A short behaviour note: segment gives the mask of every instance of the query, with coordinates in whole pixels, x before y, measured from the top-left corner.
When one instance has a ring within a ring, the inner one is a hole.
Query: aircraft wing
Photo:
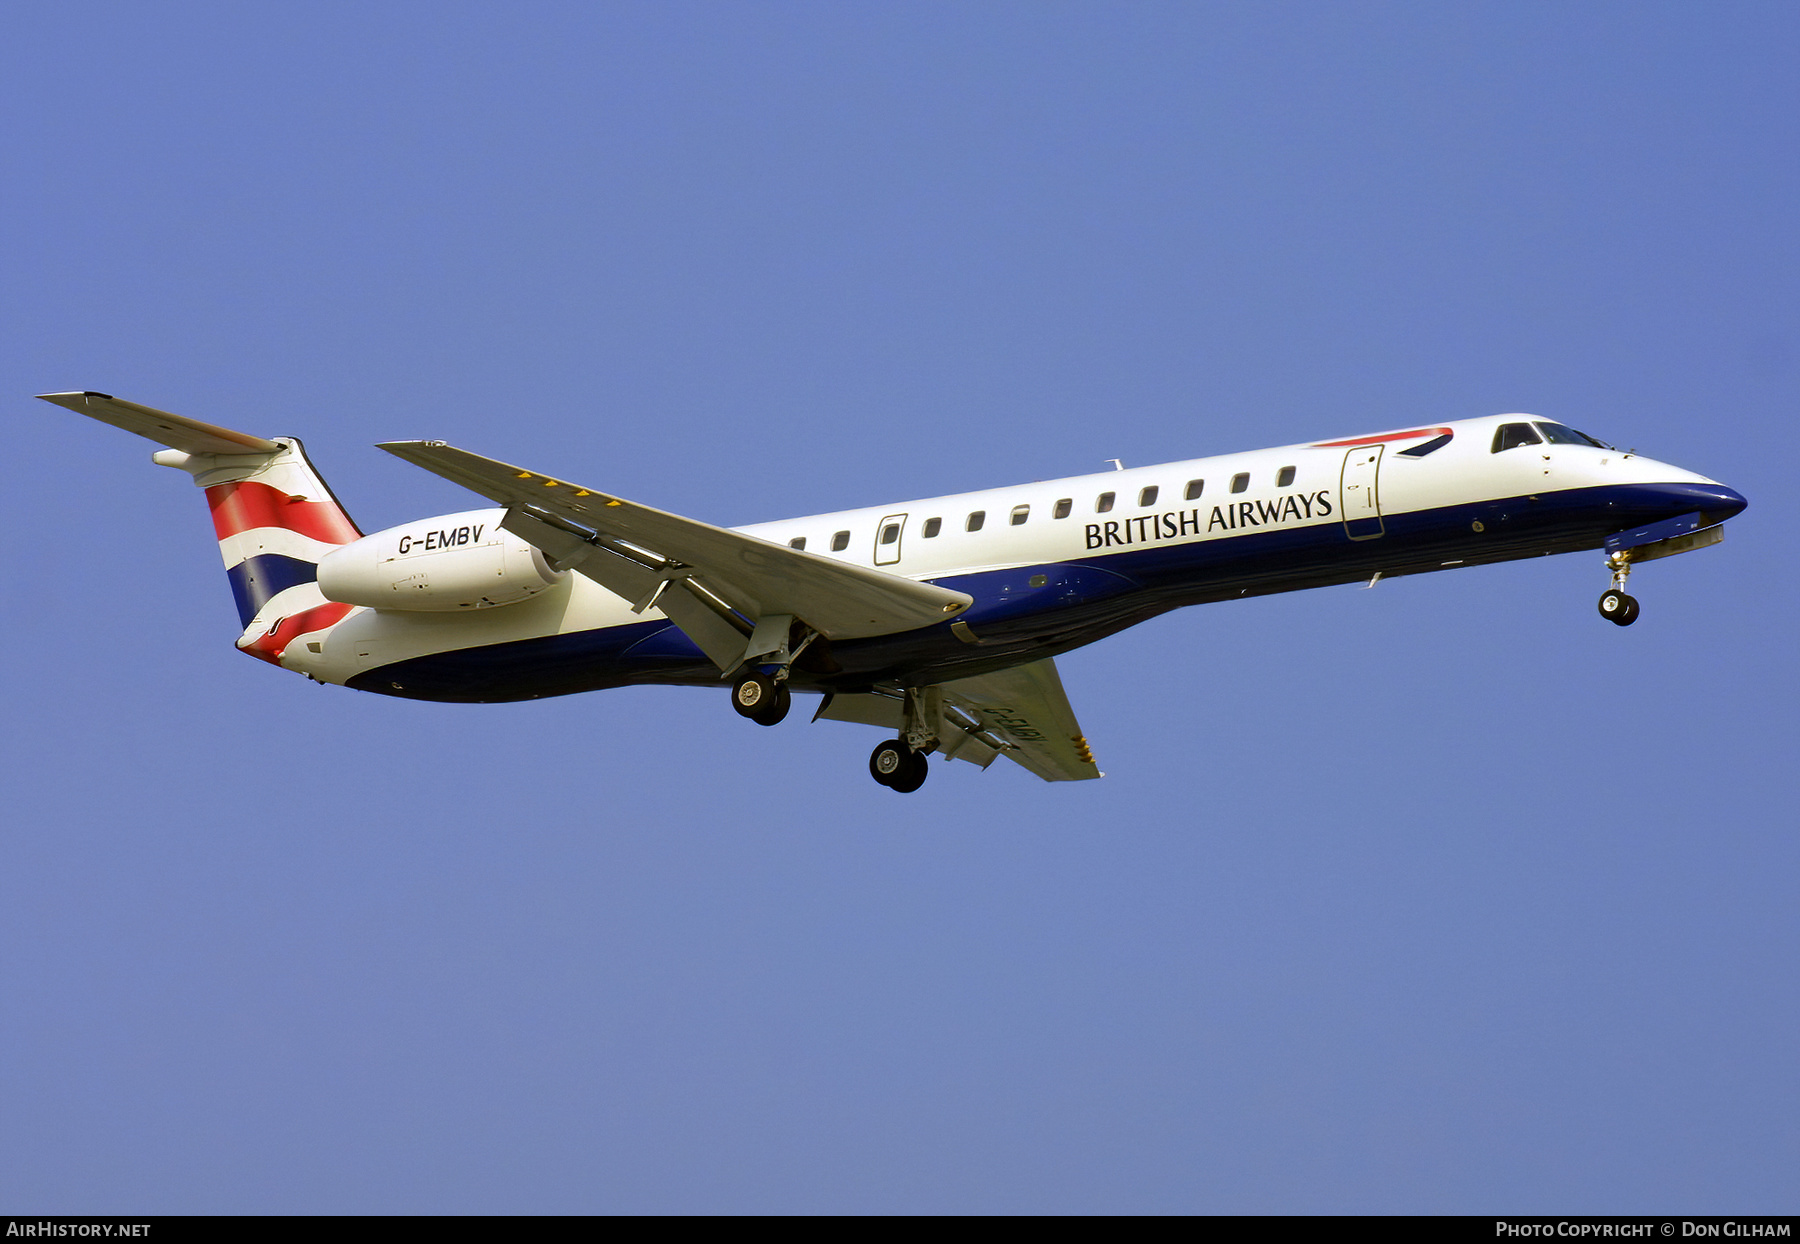
[[[386,442],[379,447],[509,508],[504,527],[539,547],[560,565],[578,571],[643,609],[659,607],[726,672],[774,647],[757,623],[769,618],[786,638],[784,618],[797,619],[829,639],[863,638],[925,627],[961,613],[974,599],[963,593],[814,554],[672,514],[435,442]]]
[[[1069,781],[1102,777],[1069,702],[1053,659],[1049,658],[990,674],[942,684],[944,698],[976,715],[987,732],[1011,744],[1003,754],[1046,781]]]
[[[1000,753],[1047,781],[1087,780],[1101,777],[1063,687],[1053,659],[1047,658],[1030,664],[918,690],[917,703],[938,738],[940,753],[948,758],[968,760],[984,768]],[[901,733],[905,727],[907,701],[901,693],[877,693],[836,695],[820,708],[818,718],[871,724]]]

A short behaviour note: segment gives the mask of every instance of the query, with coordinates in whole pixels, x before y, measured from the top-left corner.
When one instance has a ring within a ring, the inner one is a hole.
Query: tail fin
[[[326,600],[317,587],[317,563],[324,555],[362,535],[310,463],[298,439],[256,437],[99,394],[86,392],[39,395],[45,400],[169,446],[152,457],[158,464],[188,471],[207,496],[221,552],[244,630],[236,646],[258,658],[279,665],[282,652],[299,636],[331,627],[355,607]]]

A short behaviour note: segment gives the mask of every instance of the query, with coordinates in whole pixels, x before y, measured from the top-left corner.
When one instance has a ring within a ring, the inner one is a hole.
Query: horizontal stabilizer
[[[225,455],[267,454],[281,450],[281,445],[274,441],[213,425],[95,392],[38,394],[41,399],[141,436],[168,447],[194,454]]]

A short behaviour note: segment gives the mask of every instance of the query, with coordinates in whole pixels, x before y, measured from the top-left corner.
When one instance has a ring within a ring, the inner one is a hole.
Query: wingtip
[[[65,406],[82,403],[83,399],[98,398],[109,401],[116,400],[112,395],[94,391],[47,392],[34,395],[37,399]]]

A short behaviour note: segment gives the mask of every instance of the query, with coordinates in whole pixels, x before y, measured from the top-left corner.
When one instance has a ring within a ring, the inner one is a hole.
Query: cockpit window
[[[1492,452],[1497,453],[1521,446],[1539,444],[1542,439],[1530,423],[1508,423],[1500,426],[1495,435]]]
[[[1554,422],[1539,422],[1535,425],[1543,434],[1545,441],[1552,444],[1567,444],[1582,445],[1600,448],[1608,448],[1603,443],[1579,431]]]

